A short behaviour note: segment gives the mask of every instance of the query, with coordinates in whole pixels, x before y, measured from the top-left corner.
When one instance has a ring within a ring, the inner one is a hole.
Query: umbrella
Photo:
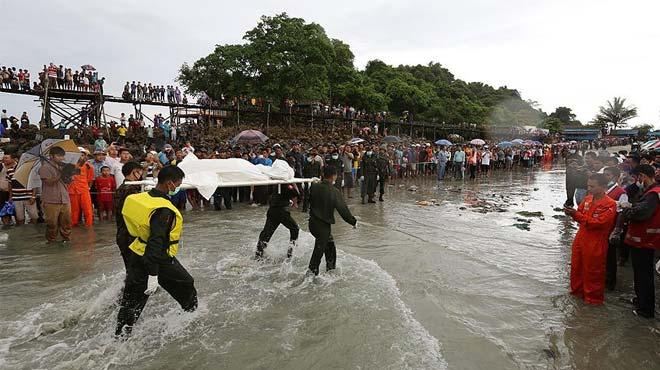
[[[65,153],[64,163],[75,164],[79,159],[81,154],[77,144],[73,140],[47,139],[40,144],[22,154],[16,167],[14,178],[26,188],[31,189],[41,186],[41,180],[38,173],[40,167],[43,161],[49,161],[50,148],[57,147],[64,149]]]
[[[391,135],[389,136],[385,136],[383,140],[386,143],[398,143],[402,141],[400,137]]]
[[[542,145],[542,143],[538,141],[533,141],[531,142],[535,145]]]
[[[535,141],[530,140],[526,140],[521,144],[528,145],[535,145],[534,142]]]
[[[448,134],[448,139],[453,140],[455,142],[461,142],[463,141],[463,137],[457,134],[450,134],[449,136]]]
[[[360,138],[355,137],[353,138],[347,143],[352,144],[358,144],[364,142],[365,142],[365,140]]]
[[[81,68],[83,70],[91,71],[95,71],[96,69],[92,65],[88,64],[84,65],[82,65]]]
[[[470,141],[470,144],[475,145],[484,145],[485,143],[485,141],[481,139],[474,139]]]
[[[497,147],[504,148],[508,148],[513,146],[514,144],[514,143],[506,141],[504,141],[497,144]]]
[[[517,144],[523,144],[524,141],[521,139],[515,139],[511,141],[512,143]]]
[[[265,143],[269,138],[261,132],[257,130],[245,130],[236,135],[231,141],[236,144],[240,143],[243,144],[250,144],[252,145],[257,144],[261,144]]]
[[[454,145],[451,142],[445,139],[441,139],[435,142],[436,145],[449,146]]]

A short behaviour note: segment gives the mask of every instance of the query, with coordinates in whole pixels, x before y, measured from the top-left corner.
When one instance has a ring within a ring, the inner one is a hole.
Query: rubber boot
[[[294,247],[296,247],[297,243],[297,241],[295,240],[291,240],[289,243],[289,245],[287,251],[287,258],[291,258]]]
[[[379,197],[379,201],[382,202],[384,201],[383,196],[383,194],[380,194]]]
[[[368,201],[368,203],[376,203],[374,199],[373,200],[373,196],[369,196]]]
[[[259,260],[263,258],[264,249],[267,247],[267,243],[264,241],[259,241],[257,245],[257,249],[255,255],[255,259]]]

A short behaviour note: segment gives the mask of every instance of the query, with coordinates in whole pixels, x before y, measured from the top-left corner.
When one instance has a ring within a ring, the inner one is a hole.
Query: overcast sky
[[[76,67],[92,63],[106,78],[106,93],[120,96],[124,81],[138,80],[167,85],[172,83],[182,62],[192,62],[212,51],[216,44],[239,43],[245,31],[254,27],[261,15],[272,15],[282,12],[321,24],[329,36],[347,42],[356,56],[356,65],[362,69],[368,60],[379,58],[389,64],[426,64],[431,61],[443,63],[457,78],[519,89],[525,99],[537,100],[544,111],[551,112],[558,106],[570,106],[582,122],[591,121],[600,105],[615,96],[625,97],[638,108],[639,116],[632,124],[650,123],[660,128],[660,100],[657,95],[660,84],[660,29],[657,25],[660,1],[560,0],[544,1],[540,0],[380,1],[267,1],[255,0],[242,2],[188,1],[0,0],[0,13],[4,15],[0,28],[2,35],[0,65],[24,67],[34,72],[47,62]],[[38,121],[40,111],[32,99],[0,94],[0,106],[16,116],[25,109]],[[130,105],[106,106],[108,113],[131,112]]]

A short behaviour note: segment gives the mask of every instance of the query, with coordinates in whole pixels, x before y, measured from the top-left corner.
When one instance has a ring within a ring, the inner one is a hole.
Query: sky
[[[106,80],[105,92],[119,96],[126,81],[152,82],[161,85],[173,84],[180,66],[209,54],[217,44],[241,43],[244,32],[254,27],[262,15],[274,15],[282,12],[322,25],[329,37],[341,39],[351,46],[357,68],[363,68],[369,60],[379,59],[391,65],[439,62],[459,79],[518,89],[524,98],[536,101],[545,112],[552,112],[558,106],[569,106],[583,123],[590,121],[602,105],[615,96],[625,97],[628,103],[637,107],[639,116],[630,125],[649,123],[660,129],[660,100],[656,94],[660,85],[660,29],[657,25],[660,2],[636,0],[542,0],[380,1],[269,1],[253,0],[248,2],[147,0],[138,1],[120,0],[0,0],[1,13],[25,16],[22,21],[5,18],[0,25],[0,33],[5,36],[0,44],[0,64],[35,71],[48,62],[75,67],[92,63]],[[0,94],[0,107],[17,116],[24,110],[37,121],[41,112],[33,98]],[[133,111],[131,105],[113,104],[105,107],[110,115]],[[149,114],[161,111],[144,109]]]

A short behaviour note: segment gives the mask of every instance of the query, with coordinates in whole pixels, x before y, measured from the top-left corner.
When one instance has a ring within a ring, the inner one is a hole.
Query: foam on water
[[[130,339],[124,342],[115,340],[113,335],[124,271],[89,279],[85,284],[64,290],[55,300],[36,306],[14,321],[0,321],[0,332],[9,334],[0,340],[0,367],[21,369],[160,368],[185,361],[186,365],[201,368],[259,367],[268,364],[275,368],[344,367],[371,369],[434,369],[446,367],[439,344],[414,317],[403,301],[394,279],[376,263],[339,251],[338,259],[339,269],[333,273],[323,273],[317,278],[304,278],[314,239],[307,233],[301,233],[299,245],[292,260],[285,260],[286,240],[278,234],[267,250],[267,259],[263,263],[252,260],[252,244],[241,246],[234,252],[218,254],[214,263],[212,249],[202,250],[190,260],[185,257],[183,263],[195,278],[199,296],[199,309],[192,313],[183,313],[174,300],[162,289],[150,299]]]

